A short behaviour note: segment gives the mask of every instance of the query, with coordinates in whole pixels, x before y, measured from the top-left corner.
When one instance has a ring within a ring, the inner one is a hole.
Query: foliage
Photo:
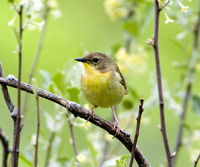
[[[117,109],[120,122],[120,128],[134,134],[136,122],[136,117],[138,110],[139,98],[145,96],[144,113],[142,119],[142,124],[141,137],[139,137],[139,144],[147,155],[147,158],[152,166],[162,165],[164,157],[158,148],[160,148],[156,128],[159,116],[155,114],[158,109],[157,90],[155,71],[153,67],[153,55],[151,50],[144,42],[151,45],[153,41],[152,34],[153,6],[153,1],[145,0],[105,0],[102,5],[104,6],[104,11],[101,10],[101,14],[106,13],[110,20],[111,24],[121,25],[122,39],[104,50],[108,54],[114,58],[125,78],[129,92]],[[181,162],[187,158],[186,166],[191,165],[198,154],[200,149],[199,140],[200,134],[198,124],[200,112],[200,108],[199,79],[195,75],[199,77],[200,65],[199,50],[195,52],[193,46],[194,35],[193,33],[198,20],[196,6],[197,2],[182,0],[158,0],[159,4],[163,9],[163,14],[160,20],[162,28],[160,35],[162,69],[164,73],[164,90],[163,92],[169,127],[167,128],[170,132],[169,136],[175,136],[177,127],[176,123],[181,113],[182,109],[183,100],[186,90],[187,83],[194,85],[194,89],[189,102],[188,110],[188,117],[184,121],[184,128],[187,132],[183,137],[182,147],[187,151],[186,156],[181,155],[178,164],[185,165]],[[41,108],[42,126],[40,131],[39,146],[40,150],[39,157],[39,167],[45,163],[45,155],[50,151],[49,167],[80,166],[98,166],[105,155],[103,167],[124,167],[128,166],[128,161],[130,157],[122,146],[101,130],[79,118],[76,118],[63,108],[55,104],[54,106],[48,104],[42,103]],[[39,67],[41,76],[35,76],[38,81],[36,87],[41,87],[57,95],[85,106],[86,110],[91,105],[85,100],[80,90],[80,78],[82,70],[81,64],[73,62],[68,59],[66,64],[59,65],[57,69],[50,72],[41,66]],[[11,4],[11,8],[14,12],[13,18],[7,24],[12,27],[16,39],[19,43],[18,28],[18,18],[17,14],[20,6],[24,7],[24,15],[23,28],[29,32],[37,29],[39,34],[47,22],[44,17],[48,10],[55,19],[62,19],[62,13],[59,4],[60,2],[56,0],[39,0],[35,1],[27,0],[8,0]],[[19,161],[25,166],[33,166],[34,148],[36,135],[28,133],[28,143],[21,143],[20,154]],[[108,120],[112,120],[108,113],[104,112],[105,109],[96,109],[95,114],[99,115]],[[70,127],[67,126],[67,122],[72,125],[75,136],[75,141],[70,133]],[[78,46],[81,51],[81,57],[86,50],[91,50],[91,48],[85,48]],[[78,155],[74,153],[73,142],[77,143]],[[154,158],[151,154],[153,145],[155,148],[155,153]],[[170,142],[174,147],[174,139],[170,137]],[[55,55],[52,59],[55,62],[59,55]],[[54,25],[56,27],[56,20],[50,20]],[[181,55],[172,59],[175,54]],[[58,53],[63,55],[65,50]],[[196,73],[191,74],[194,69]],[[78,29],[82,29],[81,24]],[[170,39],[166,36],[171,35]],[[88,37],[93,39],[92,35]],[[72,15],[69,19],[73,19]],[[41,77],[43,81],[40,82]]]

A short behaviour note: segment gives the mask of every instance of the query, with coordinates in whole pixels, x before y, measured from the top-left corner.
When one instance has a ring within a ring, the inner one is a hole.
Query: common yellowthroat
[[[83,63],[84,69],[84,70],[81,76],[81,88],[83,93],[86,98],[93,106],[90,110],[90,115],[88,119],[89,120],[94,114],[93,109],[99,106],[99,107],[106,108],[111,107],[115,120],[115,124],[114,128],[116,129],[116,134],[119,134],[119,123],[117,117],[115,113],[114,106],[122,101],[124,96],[127,92],[126,84],[124,79],[117,65],[114,60],[110,57],[104,54],[97,52],[91,52],[87,54],[84,57],[75,59],[75,60]]]

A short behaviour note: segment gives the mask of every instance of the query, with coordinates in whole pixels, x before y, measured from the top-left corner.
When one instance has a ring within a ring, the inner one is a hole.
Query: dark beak
[[[77,58],[74,60],[81,62],[85,62],[87,61],[83,58]]]

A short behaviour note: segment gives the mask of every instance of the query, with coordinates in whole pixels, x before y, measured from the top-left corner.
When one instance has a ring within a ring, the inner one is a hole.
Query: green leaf
[[[51,77],[50,73],[44,70],[40,70],[40,74],[42,75],[43,79],[42,85],[45,89],[49,89],[48,88],[51,82]]]
[[[133,95],[134,98],[138,98],[138,94],[136,90],[132,88],[129,87],[128,90],[129,91],[131,95]]]
[[[127,159],[122,159],[124,160],[116,160],[116,167],[127,167],[128,166],[126,160]]]
[[[81,74],[83,70],[83,65],[80,63],[78,63],[72,67],[73,68],[69,70],[71,70],[70,81],[72,87],[75,87],[80,88],[80,82]]]
[[[132,109],[134,105],[133,101],[129,100],[130,99],[126,99],[122,101],[124,102],[122,103],[124,108],[127,110],[128,110]]]
[[[76,87],[68,87],[67,90],[66,90],[69,95],[69,98],[68,99],[75,102],[79,103],[79,98],[80,90]]]
[[[199,117],[200,115],[200,96],[193,94],[191,99],[192,101],[192,105],[194,113],[198,115]]]
[[[15,1],[13,0],[8,0],[8,3],[13,3]]]
[[[188,68],[188,64],[186,63],[173,62],[173,66],[180,69],[187,69]]]
[[[75,162],[76,162],[74,157],[72,160],[71,158],[71,162],[70,160],[66,167],[76,167]]]
[[[142,11],[146,13],[143,14],[144,17],[141,19],[140,26],[140,34],[143,33],[144,33],[144,32],[150,23],[153,17],[152,13],[154,12],[153,8],[154,9],[152,5],[146,5],[147,7]]]
[[[61,163],[61,164],[65,164],[66,162],[70,160],[71,161],[69,163],[73,160],[74,160],[74,158],[72,159],[71,160],[67,157],[65,155],[64,157],[60,156],[57,158],[57,161]]]
[[[173,45],[182,51],[184,55],[181,56],[188,56],[188,54],[186,50],[185,43],[180,42],[176,40],[170,40]]]
[[[64,91],[66,87],[65,76],[64,72],[58,71],[60,72],[58,72],[53,76],[52,80],[55,84],[58,89],[62,92],[64,92]]]
[[[128,32],[134,37],[138,35],[138,33],[139,29],[138,24],[136,20],[132,20],[132,19],[129,21],[125,22],[123,28],[124,26],[124,29]]]
[[[116,160],[116,167],[127,167],[128,165],[126,161],[129,157],[130,159],[130,155],[122,155],[120,159],[121,160]]]
[[[130,158],[130,154],[126,154],[128,155],[122,155],[120,160],[125,160],[129,158]]]
[[[96,160],[97,153],[92,143],[92,141],[91,143],[88,139],[87,141],[90,152],[91,155],[93,160],[94,166],[98,166]]]
[[[62,96],[62,92],[58,89],[54,82],[52,82],[49,86],[48,90],[52,93],[57,95]]]
[[[25,164],[31,167],[34,165],[30,162],[30,161],[26,159],[26,157],[21,154],[19,154],[19,159],[25,163],[27,163]]]

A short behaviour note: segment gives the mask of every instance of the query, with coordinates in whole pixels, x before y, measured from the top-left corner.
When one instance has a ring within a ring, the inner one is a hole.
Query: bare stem
[[[198,20],[196,26],[194,30],[194,45],[193,46],[194,50],[198,51],[199,45],[199,37],[200,29],[199,31],[200,27],[200,1],[199,3],[199,7],[198,16]]]
[[[129,167],[132,167],[133,165],[134,158],[135,156],[136,146],[139,135],[140,125],[142,114],[144,109],[143,107],[144,99],[141,98],[140,101],[139,110],[137,120],[136,130],[134,140],[132,149],[131,153],[130,164],[129,162]]]
[[[194,166],[192,167],[196,167],[200,158],[200,153],[199,153],[196,160],[195,159]]]
[[[38,88],[36,90],[39,96],[58,104],[64,107],[76,117],[78,116],[86,120],[87,120],[90,114],[91,113],[80,105],[74,102],[72,102],[56,95],[44,90]],[[116,132],[113,124],[109,122],[94,114],[94,118],[93,116],[89,121],[95,125],[98,126],[108,132],[109,134],[114,135]],[[130,134],[120,129],[120,133],[114,138],[117,138],[131,153],[133,143],[130,137]],[[145,157],[140,150],[139,147],[136,147],[136,151],[135,158],[139,166],[148,167],[150,166]],[[17,79],[13,76],[10,75],[6,78],[0,77],[0,83],[3,87],[5,85],[10,86],[14,88],[17,88]],[[33,94],[33,88],[31,85],[24,83],[21,82],[21,87],[20,85],[21,90]]]
[[[164,9],[170,2],[172,0],[169,0],[163,4],[160,8],[160,10]]]
[[[19,51],[18,55],[19,59],[18,70],[18,79],[19,77],[18,84],[18,108],[17,112],[16,123],[14,120],[14,131],[13,140],[12,157],[12,167],[18,167],[19,149],[20,136],[21,124],[21,91],[20,87],[21,77],[22,59],[22,34],[23,30],[22,25],[23,6],[21,4],[20,9],[18,13],[19,15]]]
[[[98,167],[103,167],[103,165],[107,157],[107,154],[109,146],[109,141],[108,141],[104,139],[104,148],[103,148],[101,161]],[[111,118],[110,122],[114,122],[115,119],[113,114],[111,112]],[[116,105],[115,111],[117,111],[117,107]],[[120,148],[118,147],[113,147],[116,148]],[[117,146],[119,146],[118,144]],[[116,154],[116,151],[115,152]]]
[[[167,134],[166,130],[165,119],[164,104],[163,95],[162,84],[162,80],[160,64],[159,48],[159,44],[158,40],[159,36],[159,15],[161,10],[159,7],[158,0],[154,0],[154,8],[155,12],[154,21],[154,40],[153,45],[155,57],[156,72],[157,80],[158,91],[159,101],[160,114],[161,128],[162,135],[165,148],[165,150],[167,158],[168,163],[168,167],[172,167],[171,158],[170,148],[169,147]]]
[[[53,142],[55,136],[55,132],[51,132],[51,135],[50,136],[48,145],[47,150],[46,158],[45,162],[45,166],[43,167],[48,167],[51,153],[52,146],[52,142]]]
[[[8,140],[4,133],[3,132],[1,128],[0,129],[0,138],[2,145],[3,150],[2,153],[2,167],[7,167],[7,165],[8,167],[7,162],[9,151]]]
[[[71,121],[72,120],[67,119],[68,121],[68,123],[70,131],[72,143],[73,148],[76,159],[76,163],[77,162],[79,167],[81,167],[80,163],[77,158],[78,154],[76,143],[74,134],[73,125]],[[67,118],[69,117],[68,114],[66,114]]]
[[[17,114],[17,110],[14,105],[12,101],[8,92],[7,86],[2,84],[1,83],[1,87],[4,98],[8,108],[11,114],[12,119],[13,119],[14,124],[14,128],[15,130],[16,120]],[[3,78],[4,78],[4,76],[1,64],[0,62],[0,77]],[[12,158],[12,165],[13,163],[13,149],[11,150]],[[16,80],[16,85],[18,85],[18,83]],[[14,134],[15,136],[15,133]]]
[[[35,96],[36,97],[36,101],[37,111],[37,128],[36,137],[35,150],[34,165],[34,167],[37,167],[38,157],[38,145],[39,141],[40,127],[40,113],[39,102],[39,98],[37,92]]]
[[[39,40],[35,54],[30,73],[29,72],[28,84],[30,84],[33,77],[35,73],[36,68],[38,63],[39,57],[40,57],[44,42],[46,31],[48,16],[49,11],[50,11],[49,7],[46,6],[43,18],[44,24],[41,31]],[[27,93],[26,92],[23,104],[23,109],[22,111],[24,116],[25,116],[27,109],[28,102],[29,98],[29,94]]]
[[[109,146],[109,142],[107,141],[105,141],[103,150],[102,154],[102,158],[100,163],[98,167],[103,167],[104,162],[105,162],[108,150]]]
[[[173,158],[173,164],[175,164],[175,161],[177,157],[178,153],[180,149],[179,149],[181,145],[181,143],[183,131],[184,122],[187,109],[188,101],[189,97],[191,92],[192,84],[188,84],[187,86],[185,95],[183,103],[182,112],[180,116],[180,121],[178,127],[177,137],[175,146],[174,150],[175,156]]]
[[[175,164],[176,159],[180,150],[181,143],[183,132],[184,120],[185,120],[188,103],[192,88],[192,86],[195,74],[195,66],[198,54],[199,46],[199,40],[200,22],[200,0],[199,3],[198,20],[197,22],[194,31],[194,37],[193,50],[190,61],[189,66],[189,71],[187,76],[188,80],[186,87],[186,91],[183,102],[181,115],[180,116],[180,121],[178,127],[177,137],[175,146],[174,151],[176,153],[173,159],[173,164]]]

